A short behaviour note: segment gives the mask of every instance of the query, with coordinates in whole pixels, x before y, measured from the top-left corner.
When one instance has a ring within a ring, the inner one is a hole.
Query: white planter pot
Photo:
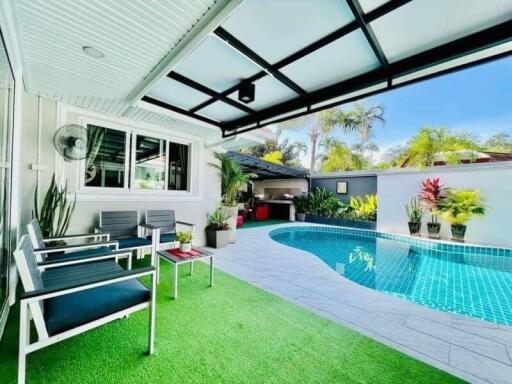
[[[192,244],[190,243],[180,243],[180,251],[183,252],[190,252],[192,249]]]
[[[234,207],[222,206],[222,211],[229,216],[227,222],[229,226],[230,230],[230,243],[234,243],[236,238],[236,227],[237,223],[238,207]]]

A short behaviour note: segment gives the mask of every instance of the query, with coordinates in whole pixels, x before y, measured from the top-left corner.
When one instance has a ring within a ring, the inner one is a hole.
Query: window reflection
[[[168,190],[181,190],[183,191],[188,190],[188,177],[189,155],[189,145],[179,144],[170,142],[169,145],[169,171]]]
[[[165,169],[166,165],[165,144],[166,144],[165,140],[158,139],[145,136],[138,135],[136,136],[135,159],[135,171],[134,182],[135,188],[142,189],[146,189],[161,190],[165,189]]]

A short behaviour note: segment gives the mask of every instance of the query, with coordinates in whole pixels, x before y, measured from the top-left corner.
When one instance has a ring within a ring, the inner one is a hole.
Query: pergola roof
[[[512,1],[500,0],[246,0],[213,33],[207,37],[162,80],[154,86],[142,100],[220,127],[225,137],[297,116],[330,107],[389,89],[510,54],[512,35]],[[245,83],[255,83],[255,100],[246,104],[238,99],[238,90]]]
[[[307,170],[272,163],[253,156],[231,151],[226,153],[228,157],[235,160],[241,167],[244,172],[251,172],[258,175],[258,180],[273,179],[300,178],[306,178],[308,174]]]

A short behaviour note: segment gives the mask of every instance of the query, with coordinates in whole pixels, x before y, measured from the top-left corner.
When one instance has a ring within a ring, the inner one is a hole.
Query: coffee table
[[[193,273],[193,265],[194,261],[200,260],[204,260],[209,259],[210,267],[210,287],[212,287],[214,283],[214,273],[213,271],[214,255],[213,253],[202,248],[193,248],[201,253],[196,256],[190,256],[186,258],[182,258],[175,255],[166,250],[158,251],[158,264],[160,259],[168,262],[173,265],[173,287],[171,295],[176,300],[178,296],[178,266],[182,264],[190,264],[190,275],[194,274]]]

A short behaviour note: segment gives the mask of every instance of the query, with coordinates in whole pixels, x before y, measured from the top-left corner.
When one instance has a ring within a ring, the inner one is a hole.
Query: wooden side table
[[[172,264],[173,268],[172,275],[173,273],[173,287],[171,295],[176,300],[178,296],[178,266],[182,264],[190,264],[190,275],[194,274],[193,273],[193,265],[194,261],[199,260],[209,259],[210,269],[210,287],[212,287],[214,283],[214,271],[213,267],[214,261],[214,254],[208,251],[201,248],[193,248],[201,253],[196,256],[191,256],[186,258],[182,258],[177,256],[166,250],[158,251],[157,253],[159,258]]]

